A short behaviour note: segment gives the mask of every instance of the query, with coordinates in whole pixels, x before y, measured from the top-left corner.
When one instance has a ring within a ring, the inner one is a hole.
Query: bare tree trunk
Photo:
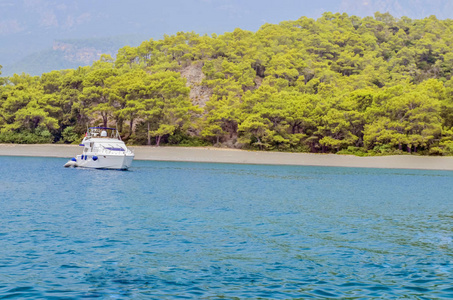
[[[115,121],[117,121],[117,127],[119,132],[121,133],[123,129],[123,119],[121,118],[119,118]]]
[[[262,150],[262,143],[259,137],[257,137],[258,145],[259,145],[259,149]]]
[[[148,121],[147,128],[147,145],[151,145],[150,136],[150,126]]]

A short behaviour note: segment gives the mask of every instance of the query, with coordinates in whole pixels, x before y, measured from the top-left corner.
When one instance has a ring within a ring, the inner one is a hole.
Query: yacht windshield
[[[110,145],[104,146],[105,149],[113,151],[125,151],[125,149],[124,149],[119,145],[112,145],[108,144]]]

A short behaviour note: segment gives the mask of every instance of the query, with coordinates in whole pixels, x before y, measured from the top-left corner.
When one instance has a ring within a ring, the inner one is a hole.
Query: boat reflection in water
[[[122,140],[117,130],[113,128],[103,127],[90,127],[80,146],[83,146],[83,153],[69,160],[64,166],[67,167],[78,167],[102,169],[114,169],[125,170],[130,167],[134,158],[134,154],[132,150],[128,149]]]

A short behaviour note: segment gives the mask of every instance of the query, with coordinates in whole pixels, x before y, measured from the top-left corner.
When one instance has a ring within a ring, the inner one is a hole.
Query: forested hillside
[[[192,32],[183,32],[157,40],[144,41],[139,47],[125,47],[119,50],[115,60],[106,55],[88,67],[50,72],[36,78],[25,74],[0,79],[0,142],[31,143],[64,142],[69,143],[78,141],[90,125],[116,126],[129,144],[216,145],[248,149],[369,154],[414,152],[433,155],[453,155],[453,47],[453,20],[439,20],[434,17],[418,20],[406,18],[396,19],[388,14],[376,13],[375,17],[361,18],[344,14],[325,13],[322,18],[315,20],[303,17],[295,21],[263,25],[256,33],[239,29],[222,35],[202,36]]]

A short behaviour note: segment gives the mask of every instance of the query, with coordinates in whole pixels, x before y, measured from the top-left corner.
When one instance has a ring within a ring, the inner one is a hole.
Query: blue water
[[[0,298],[19,299],[71,299],[90,298],[125,299],[208,299],[375,298],[453,298],[453,172],[286,166],[269,166],[135,161],[130,171],[71,169],[62,168],[67,159],[46,158],[0,157]]]

